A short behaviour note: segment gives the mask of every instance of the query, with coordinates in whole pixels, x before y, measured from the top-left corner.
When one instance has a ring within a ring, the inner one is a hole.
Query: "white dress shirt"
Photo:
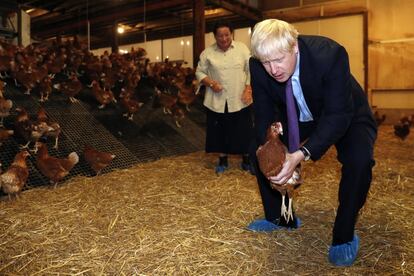
[[[196,72],[196,76],[199,81],[203,80],[206,76],[222,85],[223,89],[221,92],[217,93],[213,91],[210,87],[207,87],[204,99],[204,105],[211,110],[218,113],[224,113],[225,109],[225,103],[227,102],[228,108],[228,112],[236,112],[248,106],[241,101],[242,94],[245,88],[245,86],[250,84],[249,60],[250,56],[250,52],[246,45],[240,42],[232,41],[231,46],[225,51],[221,50],[216,43],[208,47],[201,53]]]

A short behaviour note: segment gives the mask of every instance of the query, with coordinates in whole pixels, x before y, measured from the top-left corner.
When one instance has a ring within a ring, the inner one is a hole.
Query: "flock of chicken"
[[[414,115],[405,116],[405,115],[401,117],[397,123],[393,125],[394,130],[394,134],[398,137],[403,141],[405,140],[410,133],[410,129],[414,124]],[[386,115],[384,114],[380,115],[378,111],[375,111],[374,114],[375,119],[378,126],[380,126],[386,119]]]
[[[24,108],[16,106],[13,129],[6,129],[3,124],[4,118],[9,117],[13,107],[13,102],[6,98],[6,85],[14,85],[25,94],[38,94],[40,103],[53,99],[53,93],[61,93],[67,95],[69,103],[76,103],[80,93],[90,93],[96,100],[99,109],[105,108],[108,104],[116,104],[120,102],[124,117],[131,121],[144,103],[151,101],[154,108],[161,107],[166,114],[172,115],[178,128],[190,105],[196,100],[198,88],[193,69],[183,67],[181,63],[165,62],[151,63],[145,57],[146,53],[144,49],[133,50],[128,54],[106,53],[99,57],[88,51],[86,46],[75,38],[64,42],[58,37],[55,41],[22,47],[0,41],[0,144],[11,136],[16,136],[25,142],[6,171],[2,172],[0,166],[0,186],[5,194],[16,195],[24,186],[30,173],[26,162],[30,150],[36,154],[36,165],[40,172],[55,185],[68,174],[79,161],[79,156],[75,151],[66,158],[60,159],[48,155],[47,143],[40,142],[42,138],[53,138],[53,148],[58,149],[59,137],[61,130],[60,124],[51,120],[42,106],[38,111],[36,119],[31,119]],[[97,174],[112,161],[115,155],[98,151],[87,144],[83,151],[83,157]],[[150,95],[141,92],[137,86],[142,78],[146,78],[154,92]]]
[[[5,172],[2,172],[0,166],[0,186],[4,192],[10,196],[18,194],[23,188],[29,176],[29,170],[26,161],[30,151],[36,154],[36,166],[41,173],[50,180],[50,183],[56,186],[58,182],[68,175],[71,170],[79,161],[79,155],[75,152],[70,153],[67,158],[57,158],[49,155],[47,144],[39,141],[42,138],[46,138],[50,137],[54,139],[54,148],[58,149],[58,142],[61,129],[60,124],[49,119],[44,108],[40,107],[38,111],[36,120],[31,120],[25,108],[16,108],[17,114],[14,123],[14,130],[9,130],[5,129],[1,125],[0,134],[0,142],[15,134],[28,143],[20,146],[21,150],[16,154],[14,160]],[[111,161],[115,158],[115,155],[97,150],[86,144],[83,150],[84,159],[98,175],[102,169],[109,165]],[[34,145],[32,150],[30,144]]]

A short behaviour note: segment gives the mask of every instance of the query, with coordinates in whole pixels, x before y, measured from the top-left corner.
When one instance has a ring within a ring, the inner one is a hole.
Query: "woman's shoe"
[[[228,169],[228,166],[224,165],[217,165],[215,169],[216,174],[219,175],[223,173],[224,173],[224,171]]]

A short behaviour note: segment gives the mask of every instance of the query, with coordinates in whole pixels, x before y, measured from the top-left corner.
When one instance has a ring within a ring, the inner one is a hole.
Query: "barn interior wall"
[[[373,105],[381,109],[393,109],[397,108],[406,109],[414,109],[414,78],[412,77],[414,70],[414,28],[414,18],[411,13],[414,9],[414,1],[410,0],[368,0],[369,18],[369,26],[368,30],[369,40],[368,49],[370,65],[369,70],[370,86]]]
[[[172,61],[184,61],[186,66],[192,66],[193,62],[193,54],[192,50],[193,42],[193,36],[183,36],[169,39],[148,41],[144,43],[139,43],[122,45],[118,46],[120,51],[130,51],[132,47],[136,48],[140,47],[145,49],[147,52],[147,56],[151,62],[158,62],[167,58]],[[243,43],[250,48],[250,28],[234,29],[234,39]],[[214,36],[212,32],[210,32],[205,34],[205,48],[216,42],[215,41]],[[93,54],[100,56],[106,51],[111,52],[111,48],[107,47],[108,48],[101,48],[92,50]]]

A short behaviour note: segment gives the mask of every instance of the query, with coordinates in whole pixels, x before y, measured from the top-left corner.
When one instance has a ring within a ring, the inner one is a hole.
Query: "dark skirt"
[[[217,113],[207,108],[207,117],[206,144],[205,149],[207,153],[244,154],[248,154],[250,145],[253,137],[253,123],[251,105],[237,112],[227,113],[227,104],[225,113]]]

